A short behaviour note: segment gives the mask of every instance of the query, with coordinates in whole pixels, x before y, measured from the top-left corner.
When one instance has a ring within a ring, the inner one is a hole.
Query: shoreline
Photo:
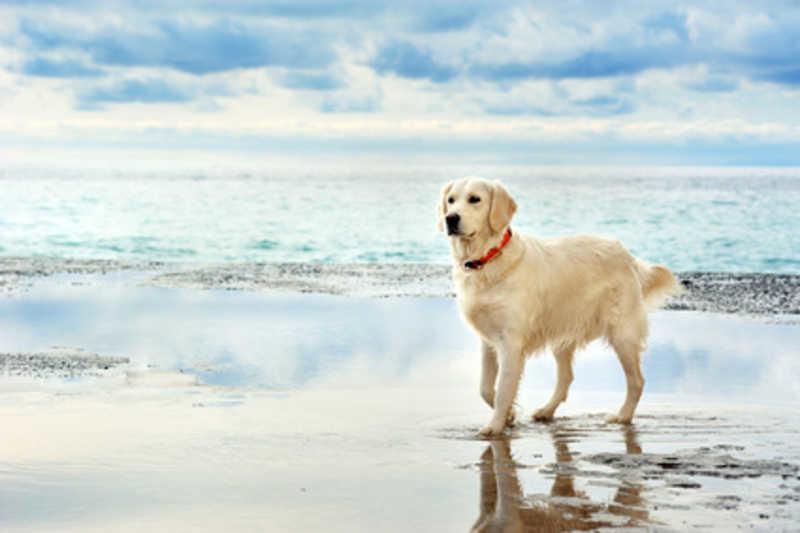
[[[154,261],[127,261],[46,257],[0,257],[0,294],[10,295],[23,292],[42,279],[59,275],[84,276],[80,283],[91,283],[90,277],[119,273],[142,274],[136,284],[153,287],[215,290],[268,291],[282,291],[379,298],[394,297],[454,297],[450,282],[450,267],[445,265],[396,263],[331,264],[297,263],[235,263],[225,264],[177,263]],[[800,275],[793,274],[688,271],[675,273],[684,288],[683,293],[670,298],[663,309],[760,316],[799,315],[800,311]]]

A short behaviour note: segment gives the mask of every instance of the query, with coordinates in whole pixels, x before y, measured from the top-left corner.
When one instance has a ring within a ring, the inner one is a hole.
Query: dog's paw
[[[490,437],[499,435],[503,433],[504,429],[504,425],[492,422],[488,424],[479,430],[478,435],[484,437]]]
[[[626,425],[631,424],[632,417],[625,417],[618,415],[614,415],[606,418],[606,422],[610,424],[621,424]]]
[[[509,412],[506,418],[506,426],[511,427],[515,426],[516,423],[518,419],[516,409],[512,407],[509,411]]]
[[[539,422],[549,422],[553,420],[554,416],[554,410],[543,407],[535,411],[532,416],[532,419]]]

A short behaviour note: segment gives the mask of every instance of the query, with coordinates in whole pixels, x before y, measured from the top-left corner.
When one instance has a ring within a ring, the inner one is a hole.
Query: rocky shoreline
[[[54,347],[46,352],[26,353],[0,353],[0,377],[17,377],[21,376],[39,378],[52,377],[70,378],[102,375],[107,371],[115,367],[130,364],[130,359],[126,357],[120,357],[106,356],[88,352],[78,348],[60,347]]]

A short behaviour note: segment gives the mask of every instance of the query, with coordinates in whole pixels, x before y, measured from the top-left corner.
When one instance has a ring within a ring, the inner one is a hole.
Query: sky
[[[800,165],[800,1],[746,2],[582,2],[565,0],[554,2],[324,0],[228,1],[181,0],[97,1],[4,1],[0,4],[0,154],[35,157],[47,154],[122,154],[152,151],[277,154],[307,158],[327,154],[381,154],[391,157],[444,157],[554,164],[627,163],[729,165]]]

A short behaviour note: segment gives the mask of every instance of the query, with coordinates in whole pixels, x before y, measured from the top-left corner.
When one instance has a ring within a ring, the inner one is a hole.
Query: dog
[[[608,418],[609,423],[631,423],[644,387],[640,361],[648,333],[647,309],[658,308],[666,297],[679,291],[677,280],[666,266],[650,264],[631,255],[618,241],[594,236],[576,236],[548,239],[519,235],[509,227],[518,205],[502,184],[475,177],[467,177],[444,185],[437,208],[439,230],[448,233],[454,264],[452,272],[460,313],[481,339],[482,363],[481,396],[493,410],[491,420],[478,432],[484,436],[498,435],[512,422],[515,415],[512,409],[526,358],[550,347],[557,362],[557,384],[550,400],[532,415],[536,421],[551,421],[557,408],[566,398],[573,378],[572,363],[574,351],[603,336],[615,351],[624,371],[627,384],[626,399],[616,415]]]

